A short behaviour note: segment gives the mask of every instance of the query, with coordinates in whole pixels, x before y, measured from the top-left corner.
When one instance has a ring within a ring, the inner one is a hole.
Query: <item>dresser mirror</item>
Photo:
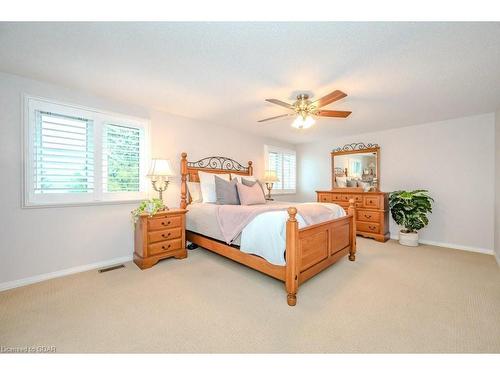
[[[378,191],[380,184],[380,148],[377,144],[351,143],[337,148],[331,153],[332,161],[332,187],[335,189],[348,189],[362,191],[366,192],[371,191]]]

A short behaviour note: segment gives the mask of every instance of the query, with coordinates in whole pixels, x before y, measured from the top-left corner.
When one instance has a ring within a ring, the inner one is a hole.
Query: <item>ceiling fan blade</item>
[[[312,103],[316,108],[320,108],[327,105],[331,103],[339,100],[347,96],[348,95],[339,90],[335,90],[329,94],[319,99]]]
[[[294,114],[283,114],[285,115],[281,115],[268,118],[261,120],[257,121],[260,122],[264,122],[280,118],[289,117],[287,116],[291,116]]]
[[[281,106],[291,109],[295,108],[290,104],[277,99],[264,99],[268,102]]]
[[[316,112],[317,117],[318,116],[327,117],[336,117],[345,118],[349,116],[352,112],[351,111],[347,111],[327,110],[320,110]]]

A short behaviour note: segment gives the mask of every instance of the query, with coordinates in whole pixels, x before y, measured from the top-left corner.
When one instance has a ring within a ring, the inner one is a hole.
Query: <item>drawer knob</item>
[[[170,236],[171,234],[169,231],[165,236],[165,233],[162,234],[162,237],[165,238]]]
[[[166,222],[168,223],[163,222],[161,223],[163,226],[170,225],[171,221]]]
[[[374,226],[369,226],[369,227],[371,230],[375,230],[377,228]]]
[[[166,248],[163,244],[162,249],[165,250],[166,250],[170,248],[171,246],[171,244],[169,244]]]
[[[371,218],[371,215],[366,215],[365,213],[365,218]]]

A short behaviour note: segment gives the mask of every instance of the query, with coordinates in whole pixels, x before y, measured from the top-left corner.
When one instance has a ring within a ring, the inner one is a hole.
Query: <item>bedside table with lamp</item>
[[[264,177],[262,180],[265,184],[268,191],[268,193],[266,196],[266,200],[271,201],[275,200],[271,197],[271,191],[275,183],[280,181],[277,176],[276,171],[272,170],[265,170]]]
[[[153,214],[144,213],[139,216],[135,226],[135,240],[134,261],[139,268],[144,269],[149,268],[156,264],[159,260],[171,257],[178,259],[183,259],[187,257],[185,233],[185,215],[188,210],[182,209],[168,209],[165,205],[163,209]],[[169,160],[161,159],[153,159],[147,176],[151,178],[153,189],[159,193],[159,199],[163,201],[163,193],[167,189],[169,182],[168,178],[175,175],[174,174]]]

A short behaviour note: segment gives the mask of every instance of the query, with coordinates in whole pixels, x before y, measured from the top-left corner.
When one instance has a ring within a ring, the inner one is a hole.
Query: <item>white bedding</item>
[[[282,211],[270,211],[258,215],[244,228],[238,241],[232,243],[240,243],[240,250],[244,252],[260,256],[269,262],[276,265],[285,265],[286,227],[286,222],[288,218],[288,213],[284,210]],[[196,203],[188,206],[187,222],[186,226],[188,230],[223,241],[222,235],[217,223],[216,212],[216,205],[208,203]],[[331,203],[324,203],[312,202],[309,204],[320,204],[328,208],[334,212],[336,218],[347,215],[343,208],[338,205]],[[300,228],[306,226],[304,219],[298,213],[296,217]],[[295,204],[289,203],[289,207]]]

